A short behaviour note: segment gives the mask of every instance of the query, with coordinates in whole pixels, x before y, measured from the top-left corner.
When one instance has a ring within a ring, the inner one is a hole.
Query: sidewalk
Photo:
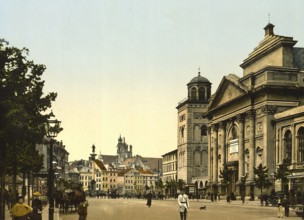
[[[231,202],[229,203],[227,203],[226,199],[222,199],[218,201],[213,201],[212,203],[210,199],[199,199],[198,202],[207,203],[221,204],[238,205],[252,206],[254,207],[261,206],[260,200],[256,199],[252,201],[248,200],[250,199],[245,200],[244,205],[241,200],[231,200]],[[189,201],[194,202],[198,201],[196,200],[198,199],[192,199]],[[270,205],[268,206],[266,207],[274,207]]]
[[[49,206],[47,205],[45,206],[43,206],[42,219],[42,220],[46,220],[49,219]],[[61,220],[59,213],[59,212],[58,208],[55,208],[54,206],[54,220]]]

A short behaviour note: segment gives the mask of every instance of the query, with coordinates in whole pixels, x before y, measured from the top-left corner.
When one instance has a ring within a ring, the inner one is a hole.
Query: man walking
[[[189,201],[188,197],[185,193],[185,189],[183,187],[181,190],[180,196],[179,194],[178,198],[179,210],[178,208],[180,215],[180,220],[186,220],[187,216],[187,209],[189,209]]]

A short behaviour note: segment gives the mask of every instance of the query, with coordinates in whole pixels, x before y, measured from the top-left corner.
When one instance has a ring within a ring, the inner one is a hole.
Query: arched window
[[[209,99],[211,95],[211,88],[209,86],[207,89],[207,99]]]
[[[233,139],[237,139],[237,129],[235,125],[234,125],[231,130],[231,138]]]
[[[299,162],[304,162],[304,127],[301,127],[298,131],[298,138],[299,148],[298,146],[299,152]]]
[[[195,167],[196,166],[200,166],[200,160],[201,162],[200,157],[200,153],[197,149],[194,153],[194,158],[193,159]]]
[[[194,86],[192,89],[191,87],[191,95],[190,99],[193,100],[197,100],[197,90]]]
[[[201,128],[201,136],[207,136],[207,126],[206,125],[202,125]]]
[[[184,127],[183,125],[180,129],[180,143],[183,143],[184,141]]]
[[[196,142],[200,142],[201,140],[201,131],[199,126],[197,124],[194,128],[194,141]]]
[[[238,129],[236,125],[234,124],[231,129],[229,133],[229,152],[230,154],[235,153],[239,152],[238,151]]]
[[[184,138],[184,127],[181,127],[181,137]]]
[[[291,159],[292,157],[292,135],[290,130],[286,131],[284,136],[285,144],[285,158],[287,159]]]
[[[202,154],[202,159],[201,164],[204,164],[205,161],[205,164],[208,160],[208,155],[207,151],[203,151]]]
[[[206,100],[205,93],[205,88],[204,87],[200,87],[199,90],[198,94],[199,96],[199,100]]]

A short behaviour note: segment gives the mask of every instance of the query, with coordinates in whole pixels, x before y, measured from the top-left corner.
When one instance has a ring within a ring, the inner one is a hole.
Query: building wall
[[[162,162],[162,169],[163,173],[162,179],[163,183],[169,182],[172,180],[178,181],[177,180],[177,150],[174,150],[162,156],[163,157]]]

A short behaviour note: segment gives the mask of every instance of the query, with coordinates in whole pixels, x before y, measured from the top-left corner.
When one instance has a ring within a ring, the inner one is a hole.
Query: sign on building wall
[[[229,152],[230,154],[234,153],[238,153],[238,139],[232,139],[234,140],[230,140],[229,143]]]

